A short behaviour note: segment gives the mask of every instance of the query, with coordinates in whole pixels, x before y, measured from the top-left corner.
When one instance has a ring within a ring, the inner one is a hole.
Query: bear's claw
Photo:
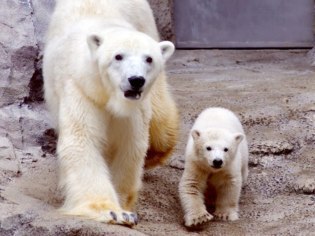
[[[116,224],[123,225],[131,227],[138,224],[138,219],[137,214],[130,212],[121,212],[107,211],[109,212],[104,212],[101,216],[96,219],[97,220],[104,223]]]
[[[115,222],[116,220],[117,222],[117,217],[116,213],[111,211],[110,214]]]
[[[124,213],[122,213],[123,218],[127,223],[129,221],[129,217],[128,214]]]
[[[130,216],[134,219],[135,225],[139,224],[138,223],[138,218],[137,214],[132,213]]]

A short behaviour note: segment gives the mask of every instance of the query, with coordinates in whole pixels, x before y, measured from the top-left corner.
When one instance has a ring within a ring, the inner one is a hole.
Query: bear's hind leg
[[[153,115],[150,123],[150,146],[147,152],[145,163],[145,167],[149,169],[165,163],[172,153],[176,145],[178,137],[179,129],[179,117],[177,108],[175,103],[168,89],[166,82],[166,78],[163,72],[158,79],[156,86],[152,88],[152,94],[151,98]]]

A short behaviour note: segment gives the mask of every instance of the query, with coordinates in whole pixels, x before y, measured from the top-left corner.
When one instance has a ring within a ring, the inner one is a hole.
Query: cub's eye
[[[121,54],[117,54],[115,57],[115,60],[119,61],[123,60],[123,56]]]
[[[229,149],[228,148],[224,148],[224,152],[228,152]]]
[[[153,62],[153,58],[151,57],[147,57],[146,60],[147,63],[151,64]]]
[[[213,149],[209,146],[205,148],[209,151],[210,151]]]

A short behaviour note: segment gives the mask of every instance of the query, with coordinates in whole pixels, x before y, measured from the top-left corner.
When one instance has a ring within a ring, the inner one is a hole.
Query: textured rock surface
[[[173,0],[162,0],[164,1],[158,0],[149,0],[149,2],[153,10],[154,14],[161,37],[164,40],[170,40],[174,42],[174,38],[173,11]]]
[[[28,2],[14,0],[12,1],[5,1],[6,3],[0,9],[0,50],[1,56],[0,63],[0,92],[1,96],[0,107],[19,101],[22,101],[28,94],[27,86],[34,73],[34,62],[37,55],[37,42],[34,33],[34,28],[31,8],[28,4]]]
[[[62,216],[56,210],[63,200],[57,188],[57,160],[54,154],[56,137],[49,124],[49,117],[42,103],[41,82],[41,60],[44,33],[55,1],[43,0],[2,0],[0,12],[0,217],[0,235],[144,235],[179,235],[198,234],[187,231],[182,224],[183,220],[177,192],[177,188],[184,162],[183,157],[188,132],[194,120],[202,109],[209,106],[224,106],[239,114],[248,135],[251,155],[249,181],[242,195],[240,210],[241,220],[235,223],[213,222],[200,235],[254,235],[278,234],[289,235],[310,235],[314,227],[315,203],[314,155],[315,133],[315,86],[315,69],[308,65],[305,51],[178,51],[168,67],[169,74],[175,97],[179,104],[182,131],[180,141],[171,161],[170,165],[146,172],[137,210],[141,222],[135,229],[106,225],[82,219]],[[172,36],[169,30],[163,27],[170,27],[168,22],[170,1],[151,1],[164,39]]]
[[[314,205],[315,203],[315,176],[315,171],[309,171],[305,172],[301,172],[295,182],[293,186],[296,192],[304,194],[312,194],[314,195],[312,199],[314,200]]]

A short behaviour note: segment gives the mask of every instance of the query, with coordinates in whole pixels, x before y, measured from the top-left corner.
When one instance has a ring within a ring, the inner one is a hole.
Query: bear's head
[[[240,133],[232,133],[227,130],[223,129],[213,128],[206,129],[208,130],[201,131],[194,129],[191,133],[194,143],[194,147],[197,154],[197,158],[199,158],[204,162],[214,171],[219,171],[224,169],[228,167],[230,163],[234,160],[239,145],[244,138],[244,135]]]
[[[119,100],[128,101],[142,100],[142,98],[146,96],[161,71],[163,70],[165,62],[170,58],[174,51],[174,46],[170,41],[157,42],[145,34],[132,30],[121,29],[117,28],[110,31],[106,31],[106,34],[99,33],[90,35],[87,40],[91,53],[93,59],[97,64],[99,72],[103,85],[107,88],[110,93],[114,93],[114,97]]]

